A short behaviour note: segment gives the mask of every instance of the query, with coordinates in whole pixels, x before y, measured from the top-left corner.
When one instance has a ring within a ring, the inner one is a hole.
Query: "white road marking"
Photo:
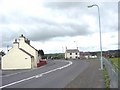
[[[41,73],[40,75],[36,75],[35,78],[38,78],[43,76]]]
[[[65,68],[71,65],[72,65],[72,61],[66,61],[64,62],[68,62],[70,63],[66,65],[52,70],[39,74],[28,78],[17,81],[6,85],[0,87],[0,89],[10,86],[20,83],[26,81],[30,80],[30,79],[42,77],[44,75],[55,71],[58,70]]]
[[[55,71],[61,69],[65,68],[71,65],[73,63],[70,61],[66,61],[70,63],[66,65],[52,70],[46,72],[35,76],[38,78],[40,75],[40,77],[44,75]]]
[[[36,76],[33,76],[31,77],[17,81],[6,85],[0,87],[0,89],[13,85],[18,83],[22,83],[21,82],[29,80],[35,77]]]

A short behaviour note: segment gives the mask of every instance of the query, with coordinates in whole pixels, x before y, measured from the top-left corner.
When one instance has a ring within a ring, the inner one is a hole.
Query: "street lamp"
[[[101,29],[100,16],[100,10],[98,5],[97,4],[93,4],[95,5],[91,5],[87,7],[90,8],[96,6],[98,8],[98,12],[99,22],[99,26],[100,38],[100,44],[101,56],[101,70],[103,70],[103,66],[102,53],[102,46],[101,33]]]

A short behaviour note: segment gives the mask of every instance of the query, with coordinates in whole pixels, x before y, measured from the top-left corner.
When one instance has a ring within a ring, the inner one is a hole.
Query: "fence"
[[[116,71],[112,64],[105,58],[103,58],[103,61],[106,68],[107,69],[110,81],[110,88],[118,88],[118,71]]]

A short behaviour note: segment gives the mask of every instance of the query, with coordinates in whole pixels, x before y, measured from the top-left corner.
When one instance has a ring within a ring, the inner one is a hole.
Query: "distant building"
[[[81,59],[88,59],[90,57],[90,53],[88,52],[80,52]]]
[[[97,55],[92,54],[89,52],[80,52],[81,59],[87,59],[92,58],[90,59],[94,58],[97,58]]]
[[[2,57],[2,63],[1,61],[2,66],[1,64],[1,69],[5,70],[20,69],[29,69],[37,67],[37,63],[39,63],[40,58],[41,58],[39,54],[38,56],[38,50],[37,50],[33,47],[30,45],[30,39],[29,41],[26,37],[25,38],[22,34],[19,38],[18,42],[16,38],[14,42],[13,41],[13,46],[9,51],[7,54]]]
[[[80,58],[80,54],[78,49],[67,49],[65,52],[65,59],[76,59]]]

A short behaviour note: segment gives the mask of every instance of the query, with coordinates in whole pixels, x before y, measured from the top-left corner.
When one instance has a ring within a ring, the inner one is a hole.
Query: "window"
[[[72,58],[71,56],[70,58]]]
[[[69,54],[72,55],[72,53]]]
[[[77,53],[76,54],[77,56]]]
[[[76,58],[78,58],[77,55]]]

